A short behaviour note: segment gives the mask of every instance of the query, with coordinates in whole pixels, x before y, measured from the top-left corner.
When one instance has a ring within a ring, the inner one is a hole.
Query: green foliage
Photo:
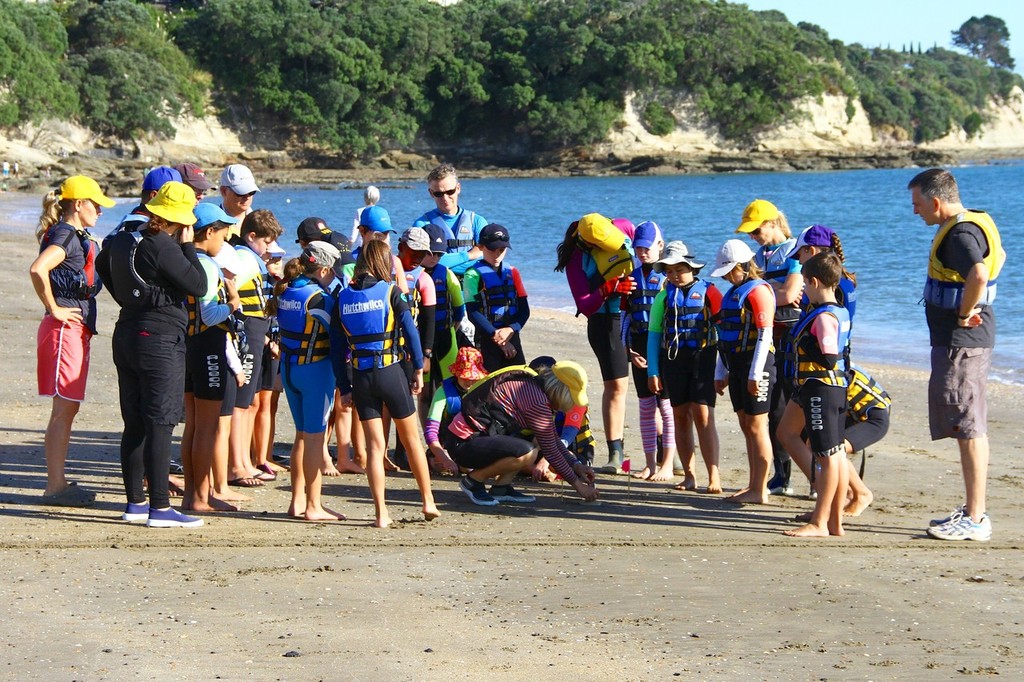
[[[24,3],[19,0],[0,0],[0,126],[11,126],[24,122],[37,122],[46,116],[71,117],[77,112],[78,102],[77,92],[60,79],[60,62],[67,47],[67,34],[51,4]]]
[[[654,135],[663,136],[668,134],[674,130],[676,125],[676,121],[671,112],[663,105],[657,102],[650,102],[645,106],[642,116],[641,121],[646,129]]]
[[[980,18],[973,16],[957,30],[952,32],[952,41],[953,45],[967,50],[971,55],[988,61],[994,66],[1012,70],[1015,64],[1007,45],[1010,35],[1005,23],[1002,19],[990,15],[986,15]]]
[[[980,132],[983,122],[983,118],[981,114],[975,111],[970,113],[963,121],[962,126],[969,138],[973,138]]]

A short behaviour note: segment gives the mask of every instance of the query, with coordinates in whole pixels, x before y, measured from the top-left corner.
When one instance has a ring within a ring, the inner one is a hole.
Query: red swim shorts
[[[59,396],[67,400],[78,402],[84,401],[89,366],[90,346],[92,333],[82,322],[70,321],[62,324],[51,315],[45,315],[40,324],[37,337],[37,374],[39,395],[48,397]]]

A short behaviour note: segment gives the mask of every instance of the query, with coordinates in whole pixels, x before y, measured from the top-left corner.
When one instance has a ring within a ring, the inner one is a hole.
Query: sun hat
[[[266,252],[270,259],[277,258],[282,258],[286,255],[286,251],[280,246],[276,240],[267,245]]]
[[[585,371],[578,363],[571,361],[560,361],[551,366],[551,370],[561,383],[567,387],[575,404],[581,406],[588,406],[588,399],[586,391],[587,387],[587,376]]]
[[[159,166],[150,170],[145,176],[142,188],[143,192],[158,191],[165,183],[173,181],[178,182],[182,182],[182,176],[180,172],[174,168],[163,166]]]
[[[146,209],[152,214],[163,218],[169,222],[189,226],[194,225],[197,219],[194,210],[196,203],[196,198],[194,190],[182,182],[171,181],[164,184],[157,193],[146,205]]]
[[[300,261],[304,263],[312,263],[324,268],[332,268],[337,260],[340,256],[340,252],[336,247],[329,243],[324,241],[313,241],[305,246],[300,257]]]
[[[632,239],[633,248],[651,248],[655,243],[663,238],[660,227],[654,221],[646,221],[636,226]]]
[[[663,271],[665,266],[681,263],[685,263],[695,270],[703,268],[706,264],[695,260],[685,243],[679,240],[675,240],[667,244],[661,259],[655,263],[654,269],[659,272]]]
[[[295,244],[307,241],[323,240],[326,235],[330,234],[331,230],[328,226],[325,220],[319,217],[307,217],[301,222],[297,228]]]
[[[433,224],[428,224],[422,228],[427,234],[430,245],[430,251],[433,253],[447,253],[447,237],[445,232],[440,226]]]
[[[487,376],[487,372],[484,368],[482,354],[478,349],[468,346],[459,348],[455,361],[448,367],[451,374],[457,378],[469,381],[476,381]]]
[[[60,187],[60,199],[81,200],[90,200],[104,207],[110,208],[115,206],[116,202],[104,194],[96,181],[88,177],[79,175],[68,177]]]
[[[774,220],[780,216],[780,212],[776,206],[767,200],[756,199],[745,208],[742,218],[741,223],[735,232],[740,233],[749,233],[760,227],[765,221]]]
[[[203,169],[195,163],[185,163],[173,167],[181,176],[180,180],[194,189],[194,190],[204,192],[213,189],[214,185],[207,178]]]
[[[388,211],[382,207],[376,205],[365,208],[360,215],[360,226],[365,227],[374,232],[384,233],[385,232],[395,232]]]
[[[506,248],[510,248],[510,239],[508,229],[501,225],[496,223],[491,223],[482,229],[477,240],[480,245],[491,249]]]
[[[401,236],[399,242],[405,243],[410,250],[418,252],[422,251],[431,252],[431,246],[429,237],[425,230],[419,227],[412,227],[405,230]]]
[[[241,274],[244,269],[244,265],[235,248],[229,244],[225,244],[220,250],[217,255],[212,257],[214,261],[227,276],[233,276]]]
[[[197,220],[193,227],[197,230],[203,229],[215,222],[221,222],[229,225],[238,223],[239,221],[229,215],[219,206],[213,203],[207,202],[203,202],[198,204],[194,207],[193,212]]]
[[[792,253],[791,258],[798,259],[798,251],[804,246],[812,246],[828,248],[832,248],[834,231],[826,226],[815,224],[803,230],[800,234]]]
[[[737,239],[730,239],[724,243],[716,255],[715,266],[709,275],[719,277],[729,272],[737,265],[742,263],[746,263],[753,259],[754,254],[744,241]]]
[[[240,164],[233,164],[226,167],[222,172],[220,179],[220,186],[228,188],[238,195],[246,195],[260,190],[256,183],[252,172],[247,166]]]

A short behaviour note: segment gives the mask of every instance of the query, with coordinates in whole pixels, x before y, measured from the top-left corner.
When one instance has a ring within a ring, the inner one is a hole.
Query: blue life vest
[[[517,290],[515,285],[511,266],[502,266],[500,273],[482,259],[472,266],[478,271],[480,278],[480,286],[479,293],[482,299],[483,314],[496,327],[506,326],[513,321],[517,313]]]
[[[838,286],[834,289],[837,303],[846,309],[850,317],[851,325],[855,314],[858,295],[855,283],[847,277],[842,276]],[[800,306],[801,310],[807,311],[810,307],[809,300],[805,292],[802,296]]]
[[[681,347],[696,350],[715,345],[717,339],[707,302],[707,291],[712,285],[706,280],[697,280],[685,288],[679,288],[666,280],[665,287],[666,295],[663,321],[663,346],[671,360]]]
[[[404,356],[400,323],[391,304],[391,299],[395,285],[387,281],[380,281],[366,289],[357,289],[350,286],[339,294],[340,319],[343,329],[348,337],[354,370],[364,370],[387,367],[402,360]]]
[[[745,305],[747,299],[756,287],[761,286],[771,287],[766,281],[759,279],[751,279],[739,285],[735,285],[724,295],[717,325],[720,348],[727,353],[736,354],[752,352],[756,344],[758,333],[752,313]]]
[[[468,210],[462,210],[451,229],[440,215],[435,216],[430,222],[447,232],[453,233],[453,238],[448,238],[447,247],[448,253],[455,253],[467,251],[473,247],[475,243],[473,225],[475,221],[475,213]]]
[[[308,364],[328,359],[330,351],[330,330],[333,301],[317,282],[305,276],[299,276],[278,297],[278,308],[277,317],[280,328],[280,347],[284,359],[294,364]]]
[[[665,274],[652,269],[646,276],[643,271],[643,267],[638,267],[631,273],[630,277],[636,285],[633,291],[628,295],[629,311],[629,325],[631,334],[642,334],[648,331],[650,320],[650,312],[654,301],[665,281]]]
[[[786,376],[797,386],[803,385],[807,380],[818,380],[828,385],[846,388],[849,384],[847,373],[851,326],[847,310],[842,305],[826,304],[814,308],[804,313],[793,329],[784,367]],[[839,357],[834,367],[830,369],[825,363],[818,342],[810,332],[811,325],[815,318],[826,313],[832,314],[838,320],[839,326],[837,342]]]
[[[763,269],[762,279],[770,283],[782,283],[788,278],[791,258],[795,254],[797,239],[791,237],[779,244],[768,247],[762,246],[755,255],[754,263]],[[791,304],[784,306],[776,306],[774,324],[786,326],[794,324],[800,318],[801,310],[797,304]],[[772,250],[770,255],[765,256],[768,250]]]
[[[444,265],[437,264],[430,274],[435,286],[436,303],[435,312],[435,324],[438,331],[446,329],[450,327],[452,318],[450,298],[448,288],[448,270]]]
[[[57,297],[83,301],[95,298],[102,287],[102,282],[95,270],[95,260],[100,250],[86,229],[73,228],[67,235],[63,244],[56,244],[66,251],[68,244],[74,239],[78,239],[83,255],[83,268],[79,270],[72,269],[64,262],[49,271],[48,276],[53,296]],[[51,244],[48,235],[44,235],[40,250],[41,251]]]

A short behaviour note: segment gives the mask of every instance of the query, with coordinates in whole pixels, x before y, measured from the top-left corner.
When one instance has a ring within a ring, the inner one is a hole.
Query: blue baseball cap
[[[632,241],[634,248],[651,248],[658,240],[662,239],[662,233],[658,225],[652,221],[646,221],[636,226]]]
[[[171,181],[182,182],[182,177],[180,173],[173,168],[165,166],[158,166],[149,171],[144,178],[143,189],[144,192],[153,191],[157,191],[165,184]]]
[[[222,222],[226,224],[234,224],[239,222],[237,219],[230,216],[219,206],[213,203],[207,202],[197,204],[193,210],[197,220],[194,226],[195,230],[200,230],[216,222]]]
[[[832,248],[833,230],[824,225],[814,224],[803,230],[798,237],[797,242],[790,257],[793,259],[799,259],[799,250],[804,246],[813,246],[827,248]]]
[[[374,232],[394,232],[389,213],[383,208],[379,206],[371,206],[364,209],[361,214],[360,221],[360,225],[365,227]]]
[[[439,226],[431,223],[422,227],[428,235],[430,246],[431,253],[447,253],[448,244],[445,231]]]

